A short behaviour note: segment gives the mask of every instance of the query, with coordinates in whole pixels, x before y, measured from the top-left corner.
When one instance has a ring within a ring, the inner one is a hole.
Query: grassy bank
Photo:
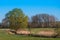
[[[9,34],[4,30],[0,30],[0,40],[60,40],[60,38],[47,38],[35,37],[26,36],[20,35],[13,35]],[[39,30],[42,30],[40,27],[40,29],[38,27],[37,29],[35,28],[30,30],[33,31],[37,32]],[[47,29],[45,29],[43,28],[43,30],[45,30]],[[47,30],[51,30],[52,29],[48,29]]]

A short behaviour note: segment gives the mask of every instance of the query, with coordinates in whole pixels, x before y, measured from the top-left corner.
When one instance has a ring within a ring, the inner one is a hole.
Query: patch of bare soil
[[[30,34],[30,31],[26,30],[17,30],[16,33],[19,34],[27,35]]]
[[[52,30],[53,31],[47,30],[43,31],[45,30],[43,30],[37,33],[37,34],[41,36],[56,36],[58,34],[56,32]]]

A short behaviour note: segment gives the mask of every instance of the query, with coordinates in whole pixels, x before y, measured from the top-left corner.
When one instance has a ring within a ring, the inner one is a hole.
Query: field
[[[35,37],[28,36],[18,35],[14,35],[8,34],[5,30],[1,30],[0,28],[0,40],[60,40],[60,38],[47,38]],[[38,32],[36,31],[41,30],[43,29],[39,29],[39,28],[37,29],[31,29],[31,31],[33,31]],[[48,29],[47,30],[51,30],[53,29]],[[47,29],[45,29],[42,30],[45,30],[46,30]]]

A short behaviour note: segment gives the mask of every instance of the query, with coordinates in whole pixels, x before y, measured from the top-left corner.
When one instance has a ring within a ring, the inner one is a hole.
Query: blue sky
[[[21,8],[25,14],[29,16],[30,17],[34,15],[44,13],[56,16],[56,19],[57,17],[60,21],[60,0],[0,0],[0,21],[1,23],[2,19],[4,19],[6,13],[9,13],[7,12],[15,8]]]

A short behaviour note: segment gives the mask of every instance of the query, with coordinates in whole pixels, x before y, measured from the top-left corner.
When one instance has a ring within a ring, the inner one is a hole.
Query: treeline
[[[57,21],[57,18],[55,16],[47,14],[36,14],[36,15],[31,17],[31,21],[28,22],[29,26],[28,24],[28,27],[39,28],[56,28],[60,27],[60,21]]]
[[[4,20],[3,18],[1,25],[0,23],[0,27],[5,28],[9,28],[11,26],[15,26],[19,28],[20,25],[20,27],[23,26],[21,27],[28,26],[29,29],[30,27],[33,28],[56,28],[60,27],[60,21],[57,21],[57,18],[55,16],[43,13],[44,14],[37,14],[31,17],[31,18],[32,19],[28,18],[29,17],[25,15],[21,9],[18,9],[17,8],[13,9],[14,10],[7,12],[9,13],[6,13]]]

